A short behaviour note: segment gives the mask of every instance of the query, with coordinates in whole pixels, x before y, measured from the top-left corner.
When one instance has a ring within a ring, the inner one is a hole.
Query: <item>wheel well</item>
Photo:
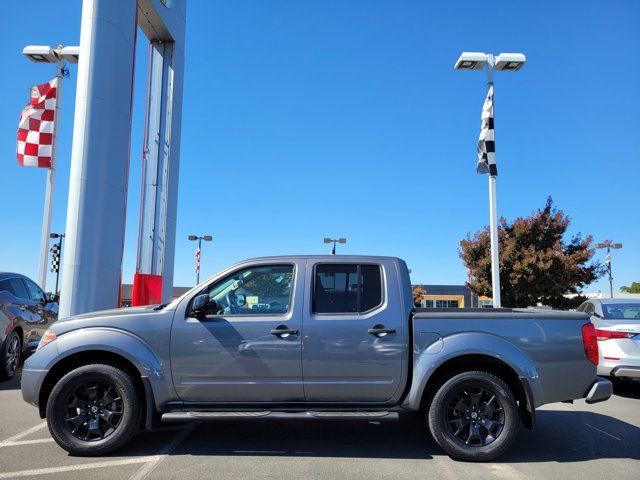
[[[22,348],[23,350],[25,347],[24,340],[24,336],[22,328],[20,326],[16,326],[14,330],[19,335]]]
[[[64,375],[78,367],[91,364],[106,364],[121,369],[131,377],[140,400],[140,404],[143,411],[141,417],[144,420],[146,413],[145,390],[140,372],[134,364],[124,357],[115,353],[101,350],[90,350],[76,353],[66,357],[52,367],[46,376],[40,389],[39,396],[39,411],[41,419],[46,417],[46,407],[50,393],[56,384]]]
[[[465,371],[476,370],[486,371],[502,379],[510,388],[516,399],[521,420],[528,429],[533,429],[534,423],[533,401],[529,396],[528,387],[523,382],[515,370],[502,360],[486,355],[477,355],[463,355],[446,361],[435,370],[429,379],[425,387],[422,398],[422,408],[428,409],[431,400],[440,386],[448,379],[457,374]]]

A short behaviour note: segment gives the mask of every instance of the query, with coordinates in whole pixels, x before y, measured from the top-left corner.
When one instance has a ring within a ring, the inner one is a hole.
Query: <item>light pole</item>
[[[52,270],[56,275],[56,280],[54,294],[58,293],[59,278],[60,268],[60,260],[62,252],[62,244],[65,234],[54,233],[50,233],[49,238],[54,239],[58,239],[58,241],[55,255],[52,256]]]
[[[191,241],[198,241],[198,245],[195,252],[196,268],[196,284],[200,284],[200,272],[201,252],[201,248],[202,240],[207,241],[212,241],[212,236],[208,235],[200,236],[193,235],[189,235],[188,238]]]
[[[480,70],[486,67],[487,79],[487,85],[490,93],[493,86],[493,71],[515,71],[520,70],[527,60],[523,53],[501,53],[496,56],[479,52],[463,52],[455,64],[455,70]],[[499,308],[501,304],[499,266],[498,225],[496,190],[496,180],[497,172],[489,172],[489,190],[490,224],[491,255],[492,277],[493,306]],[[493,130],[493,93],[491,99],[491,116],[490,121],[491,137],[487,139],[494,145]]]
[[[606,240],[603,242],[595,244],[597,249],[602,249],[607,248],[607,254],[605,262],[607,266],[608,273],[610,286],[610,297],[613,298],[612,274],[611,257],[611,249],[622,249],[622,243],[615,243],[611,240]]]
[[[345,238],[332,239],[332,238],[325,237],[324,239],[324,243],[326,244],[333,243],[333,245],[332,249],[330,253],[331,255],[335,255],[336,253],[336,243],[345,244],[346,244],[347,239]]]
[[[79,52],[79,46],[65,47],[59,45],[57,49],[53,49],[49,46],[42,46],[32,45],[24,48],[23,53],[27,58],[35,63],[55,63],[56,76],[58,80],[56,95],[56,106],[53,126],[51,164],[51,168],[47,169],[44,212],[41,234],[39,273],[38,281],[41,287],[46,290],[46,279],[49,239],[53,206],[54,182],[58,126],[60,121],[61,98],[63,78],[68,77],[68,72],[64,62],[78,64]]]

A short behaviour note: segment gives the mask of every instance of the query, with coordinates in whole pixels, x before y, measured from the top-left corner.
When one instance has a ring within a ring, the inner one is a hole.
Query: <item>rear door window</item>
[[[9,280],[3,280],[1,281],[0,282],[0,291],[6,291],[12,294],[14,293]]]
[[[335,313],[344,314],[365,312],[373,309],[382,303],[382,280],[381,269],[378,265],[340,264],[322,264],[316,266],[314,282],[313,304],[314,313],[327,314]]]
[[[30,295],[22,279],[18,278],[9,279],[10,284],[14,294],[16,297],[24,299],[31,299]]]

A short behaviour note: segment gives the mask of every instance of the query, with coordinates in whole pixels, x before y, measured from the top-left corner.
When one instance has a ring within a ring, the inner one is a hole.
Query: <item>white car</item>
[[[592,299],[583,303],[578,310],[589,314],[596,329],[600,359],[597,371],[599,375],[619,378],[640,379],[640,299],[612,298],[614,299]]]

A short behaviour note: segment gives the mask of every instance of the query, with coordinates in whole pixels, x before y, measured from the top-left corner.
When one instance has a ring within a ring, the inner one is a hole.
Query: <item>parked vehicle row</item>
[[[0,380],[7,380],[14,377],[23,353],[36,348],[44,331],[56,321],[58,316],[58,305],[52,298],[45,294],[39,286],[26,276],[15,273],[0,272]]]
[[[125,445],[140,427],[152,428],[157,421],[178,422],[231,419],[392,420],[401,412],[419,412],[426,417],[429,432],[446,452],[460,459],[478,461],[494,459],[512,446],[521,424],[531,429],[535,424],[535,409],[543,404],[584,398],[591,403],[609,399],[612,389],[611,382],[596,377],[598,342],[595,329],[586,313],[530,310],[414,310],[409,272],[404,261],[390,257],[344,256],[296,256],[263,258],[241,262],[212,277],[169,304],[89,313],[62,319],[46,331],[36,352],[25,362],[22,379],[23,398],[38,408],[58,445],[76,455],[101,455]]]

